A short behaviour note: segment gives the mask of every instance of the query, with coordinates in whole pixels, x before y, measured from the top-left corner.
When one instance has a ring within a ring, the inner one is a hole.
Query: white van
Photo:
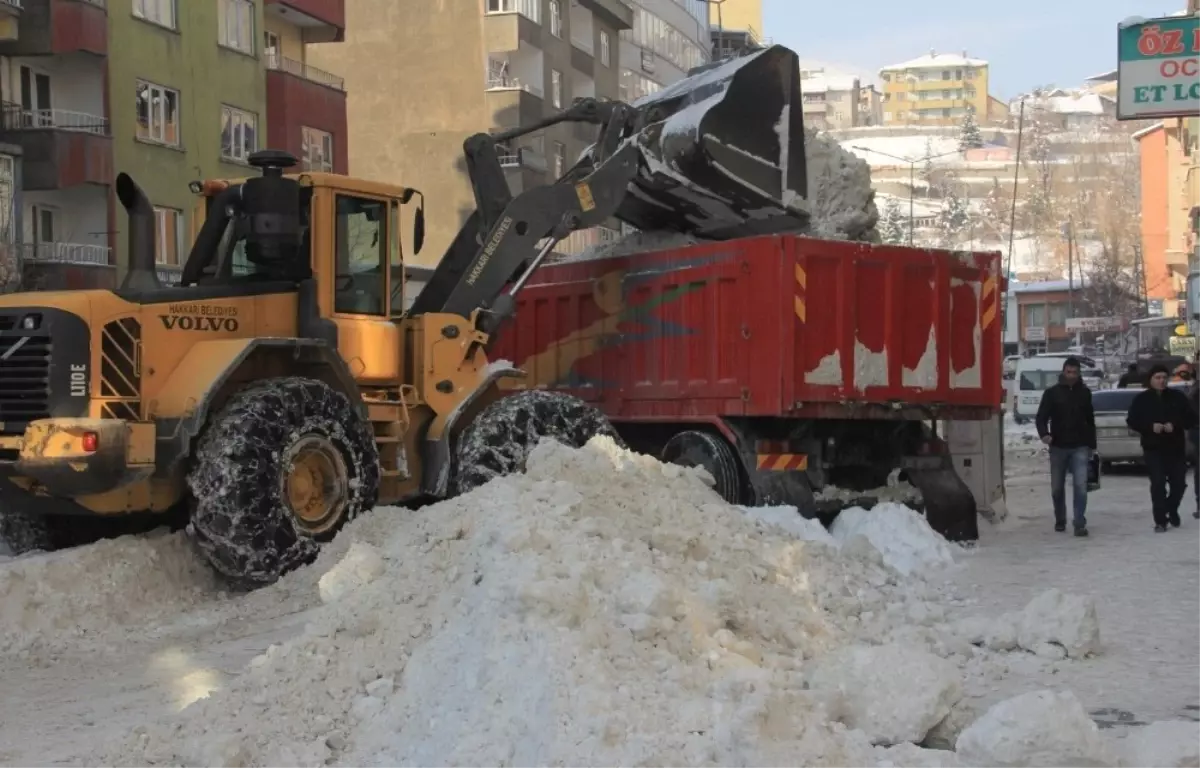
[[[1022,423],[1035,418],[1044,392],[1056,384],[1061,374],[1063,364],[1068,357],[1076,357],[1081,363],[1081,377],[1084,384],[1093,390],[1102,388],[1104,384],[1103,372],[1096,367],[1095,361],[1088,357],[1063,353],[1046,353],[1022,359],[1017,364],[1016,386],[1013,408],[1013,415],[1015,423]]]

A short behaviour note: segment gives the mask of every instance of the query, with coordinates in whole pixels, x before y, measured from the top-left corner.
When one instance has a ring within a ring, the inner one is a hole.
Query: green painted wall
[[[262,0],[257,0],[254,35],[256,53],[254,57],[218,45],[217,0],[176,0],[178,11],[177,30],[170,30],[132,16],[130,1],[109,3],[109,92],[115,170],[129,173],[143,188],[154,205],[184,210],[185,228],[191,227],[191,209],[196,199],[187,188],[188,182],[199,178],[235,178],[251,175],[247,166],[220,160],[220,106],[226,104],[257,114],[260,148],[266,136],[266,81],[261,49],[263,21]],[[136,82],[139,78],[180,91],[180,146],[176,149],[136,140]],[[116,253],[122,276],[127,262],[127,218],[118,203],[116,215]],[[185,243],[191,239],[185,229]]]

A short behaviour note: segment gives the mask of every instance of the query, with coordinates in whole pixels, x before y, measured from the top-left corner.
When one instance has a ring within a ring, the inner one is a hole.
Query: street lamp
[[[913,245],[914,213],[915,169],[915,164],[950,155],[958,154],[960,150],[954,150],[913,159],[903,157],[874,149],[852,145],[852,149],[864,152],[873,152],[906,163],[910,164],[910,214],[908,243],[910,247]]]

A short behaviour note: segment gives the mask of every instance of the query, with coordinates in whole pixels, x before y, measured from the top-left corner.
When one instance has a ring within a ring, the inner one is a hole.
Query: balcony
[[[110,265],[111,251],[109,247],[96,245],[58,242],[45,242],[41,243],[23,243],[17,244],[19,254],[24,263],[62,264],[104,266]]]
[[[23,150],[24,189],[30,191],[63,189],[83,184],[109,185],[114,175],[112,147],[108,121],[100,116],[66,110],[26,110],[17,105],[5,104],[0,115],[0,140],[17,144]]]
[[[304,43],[342,42],[344,38],[345,24],[345,0],[264,0],[264,14],[273,15],[291,25],[300,29]]]
[[[523,47],[539,48],[541,44],[542,32],[539,22],[525,13],[517,12],[490,12],[485,15],[484,24],[484,34],[485,48],[490,52],[504,53],[516,51]]]
[[[82,52],[104,57],[108,52],[108,20],[105,0],[20,0],[21,11],[18,23],[17,39],[0,40],[0,56],[28,56],[55,55]],[[10,5],[16,0],[0,0],[0,6]]]
[[[347,142],[347,104],[342,78],[301,62],[276,55],[267,56],[267,109],[268,145],[285,149],[297,157],[303,158],[303,126],[330,133],[333,140],[333,171],[339,173],[348,173]]]
[[[630,5],[620,0],[578,0],[580,5],[593,13],[603,22],[613,27],[618,31],[631,29],[633,25],[633,11]]]

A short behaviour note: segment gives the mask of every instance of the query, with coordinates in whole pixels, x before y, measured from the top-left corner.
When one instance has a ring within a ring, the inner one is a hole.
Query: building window
[[[553,147],[554,154],[553,159],[555,179],[561,178],[565,171],[566,148],[562,142],[554,142]]]
[[[137,18],[171,29],[177,29],[176,6],[176,0],[133,0],[133,15]]]
[[[332,135],[327,132],[305,126],[302,129],[302,171],[333,172],[333,156]]]
[[[279,53],[280,49],[280,40],[278,35],[267,30],[264,34],[264,53],[269,60],[274,60]]]
[[[254,54],[254,42],[255,38],[254,25],[255,8],[252,0],[219,0],[218,10],[219,36],[219,44],[252,55]]]
[[[385,314],[384,281],[388,268],[387,203],[379,200],[339,195],[336,200],[336,274],[335,313],[381,315]]]
[[[611,42],[609,32],[601,30],[599,34],[600,50],[600,58],[601,64],[607,67],[611,65]]]
[[[552,105],[557,108],[562,108],[562,93],[563,89],[562,74],[559,70],[551,70],[551,95]]]
[[[1022,308],[1023,312],[1024,327],[1040,327],[1044,328],[1046,325],[1046,306],[1043,304],[1033,304],[1031,305],[1026,305]]]
[[[542,0],[487,0],[487,13],[507,13],[514,12],[525,16],[534,22],[540,24]]]
[[[180,210],[154,206],[155,220],[155,258],[156,264],[167,266],[180,266],[180,255],[183,250],[183,214]]]
[[[56,243],[57,221],[59,214],[58,209],[35,203],[30,209],[33,228],[31,242],[38,243]]]
[[[550,28],[551,34],[560,38],[562,37],[562,22],[561,3],[557,0],[550,0],[549,6]]]
[[[257,118],[255,114],[232,107],[222,105],[221,110],[221,155],[223,159],[246,163],[250,155],[257,150]]]
[[[179,115],[179,91],[138,79],[136,102],[136,137],[140,140],[172,146],[180,146]]]

